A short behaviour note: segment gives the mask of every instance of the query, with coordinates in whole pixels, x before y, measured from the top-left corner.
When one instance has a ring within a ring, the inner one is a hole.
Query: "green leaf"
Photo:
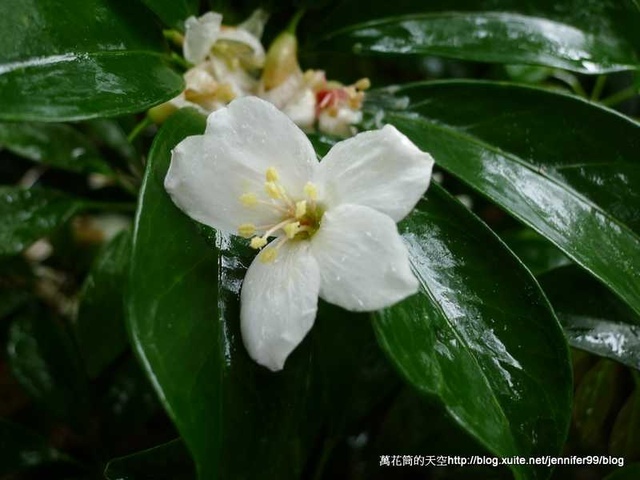
[[[32,123],[0,123],[0,146],[5,148],[17,155],[31,160],[58,168],[81,173],[88,173],[93,172],[105,174],[112,174],[112,169],[99,154],[91,142],[71,126],[60,124]]]
[[[129,264],[131,234],[125,230],[104,247],[96,259],[82,287],[78,315],[74,328],[80,351],[89,377],[93,378],[125,351],[127,344],[124,309],[124,286]]]
[[[183,442],[179,439],[127,456],[111,460],[108,464],[104,473],[105,477],[109,480],[192,480],[196,479],[193,463]]]
[[[586,73],[600,73],[639,68],[640,38],[634,26],[640,22],[640,12],[628,1],[607,0],[589,4],[568,1],[560,5],[552,0],[545,0],[531,3],[514,0],[437,0],[423,3],[406,0],[391,3],[380,1],[373,2],[364,9],[354,0],[343,1],[333,12],[309,27],[312,43],[320,41],[317,49],[343,52],[346,48],[357,54],[399,55],[404,54],[437,55],[474,61],[546,65]]]
[[[637,387],[628,398],[618,414],[612,429],[609,441],[609,453],[613,456],[623,457],[627,462],[640,459],[640,392]]]
[[[552,270],[539,277],[539,281],[561,322],[570,345],[597,355],[611,358],[633,368],[640,369],[640,317],[596,280],[576,267],[568,266]]]
[[[83,201],[66,195],[60,192],[41,188],[25,189],[17,187],[0,186],[0,217],[2,221],[0,228],[0,256],[17,254],[39,239],[49,234],[73,216],[85,205]]]
[[[184,31],[184,21],[190,16],[198,14],[199,0],[143,0],[144,3],[163,21],[165,25]]]
[[[7,348],[10,367],[15,377],[40,407],[58,418],[66,421],[80,432],[84,432],[89,413],[89,395],[87,382],[72,341],[67,331],[57,324],[44,308],[34,306],[15,319],[10,328]]]
[[[605,451],[608,441],[608,435],[611,423],[622,405],[624,399],[623,382],[624,368],[618,364],[608,359],[602,359],[587,372],[576,390],[573,416],[576,430],[583,445],[591,449],[595,449],[599,451]]]
[[[134,2],[119,0],[51,0],[44,2],[37,0],[5,0],[0,5],[0,31],[6,32],[0,40],[0,102],[3,106],[0,115],[2,120],[61,121],[110,116],[139,112],[177,95],[182,88],[182,78],[166,64],[162,54],[165,48],[160,33],[148,11]]]
[[[514,456],[558,455],[561,450],[570,420],[572,385],[568,349],[559,325],[545,297],[532,276],[495,235],[463,206],[435,184],[430,187],[426,199],[398,226],[408,247],[412,265],[422,287],[419,293],[377,314],[376,329],[380,343],[409,383],[425,394],[436,396],[462,427],[494,454],[503,457]],[[516,465],[511,467],[517,479],[547,478],[548,470]]]
[[[637,149],[640,144],[640,128],[638,124],[615,113],[576,98],[533,88],[499,84],[454,81],[412,85],[400,90],[396,95],[404,98],[408,110],[386,113],[384,121],[395,125],[420,147],[433,155],[438,165],[455,175],[542,235],[613,290],[635,310],[640,313],[640,265],[626,260],[640,254],[640,238],[623,221],[638,231],[639,197],[635,189],[621,186],[640,184],[640,171],[637,160]]]
[[[71,460],[66,455],[53,448],[44,437],[19,425],[0,419],[0,475],[3,476],[7,474],[53,462],[67,461]]]
[[[571,261],[556,247],[534,231],[529,229],[517,229],[519,230],[507,232],[500,237],[518,258],[526,265],[533,274],[537,276],[546,272],[571,263]]]
[[[164,405],[194,458],[200,480],[222,477],[238,479],[260,478],[297,479],[323,425],[331,434],[361,416],[376,403],[384,399],[386,391],[396,383],[385,381],[390,370],[381,364],[372,328],[368,316],[354,315],[321,303],[315,328],[288,360],[283,372],[273,373],[251,361],[242,343],[239,325],[239,291],[245,271],[254,254],[243,240],[220,235],[193,222],[173,205],[163,186],[172,148],[186,136],[204,131],[204,118],[189,109],[174,113],[158,133],[149,157],[133,239],[132,262],[128,286],[127,315],[134,346]]]

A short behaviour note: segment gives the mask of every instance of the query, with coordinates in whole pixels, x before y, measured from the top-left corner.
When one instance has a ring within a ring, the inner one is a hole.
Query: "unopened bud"
[[[168,102],[167,102],[149,109],[147,114],[150,119],[157,125],[161,124],[178,109],[176,106]]]
[[[270,90],[279,86],[292,75],[301,72],[297,57],[297,39],[294,34],[287,32],[283,32],[272,43],[267,53],[263,72],[262,79],[265,90]]]

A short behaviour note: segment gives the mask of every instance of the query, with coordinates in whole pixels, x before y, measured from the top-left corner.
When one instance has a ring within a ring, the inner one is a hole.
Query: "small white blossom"
[[[316,316],[318,297],[352,311],[369,311],[386,307],[416,292],[419,284],[411,270],[407,251],[395,224],[410,212],[429,185],[434,160],[393,127],[364,133],[337,143],[320,163],[307,137],[287,116],[269,103],[254,97],[244,97],[209,115],[205,134],[186,138],[175,147],[164,185],[176,205],[193,219],[222,231],[250,238],[251,246],[261,250],[248,269],[241,291],[241,329],[244,343],[252,359],[274,371],[282,369],[286,359],[311,328]]]

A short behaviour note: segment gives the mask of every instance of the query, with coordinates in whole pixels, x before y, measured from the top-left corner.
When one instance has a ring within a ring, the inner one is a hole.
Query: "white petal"
[[[268,91],[264,91],[264,86],[261,84],[259,96],[276,106],[277,108],[282,109],[295,98],[299,95],[300,91],[304,90],[305,86],[303,78],[302,72],[298,71],[289,76],[287,79],[278,86]]]
[[[360,133],[354,137],[340,142],[333,147],[321,162],[317,180],[320,185],[324,185],[323,201],[328,208],[344,203],[348,203],[368,206],[388,215],[397,222],[410,212],[428,187],[434,161],[430,155],[418,149],[411,141],[392,126],[388,125],[380,130]]]
[[[318,129],[323,133],[343,137],[347,137],[352,135],[354,129],[352,125],[362,122],[362,112],[359,110],[355,110],[348,108],[340,108],[335,116],[326,111],[321,112],[318,119]]]
[[[265,57],[265,51],[259,39],[248,31],[242,28],[226,27],[220,30],[218,41],[222,41],[229,42],[237,58],[248,66],[259,68],[264,65]]]
[[[210,71],[220,84],[226,84],[230,86],[236,98],[253,94],[257,89],[258,81],[244,69],[241,67],[232,68],[225,59],[213,55],[210,60],[205,63]]]
[[[193,219],[222,231],[237,235],[239,226],[244,223],[251,223],[255,225],[264,225],[276,223],[280,217],[277,212],[268,209],[262,205],[247,207],[239,200],[242,194],[250,192],[262,193],[264,181],[264,172],[259,172],[241,161],[242,152],[229,152],[229,146],[223,141],[215,137],[198,135],[186,138],[176,146],[172,153],[171,164],[164,183],[165,188],[176,205]]]
[[[304,130],[310,130],[314,126],[316,109],[316,94],[309,88],[305,88],[298,91],[297,96],[292,99],[282,110],[294,123]]]
[[[222,20],[222,15],[213,12],[209,12],[198,18],[191,16],[185,22],[185,38],[183,46],[183,54],[186,60],[195,64],[202,62],[207,56],[215,43],[218,37]]]
[[[316,261],[309,253],[309,242],[288,242],[282,246],[274,262],[266,264],[256,257],[246,273],[241,292],[241,330],[244,343],[251,357],[260,364],[274,371],[281,370],[287,357],[303,339],[313,325],[316,316],[320,281],[319,267]]]
[[[349,310],[360,311],[377,310],[391,305],[416,292],[418,288],[418,282],[411,270],[407,250],[398,232],[394,221],[388,216],[368,207],[345,204],[324,213],[319,230],[311,239],[311,252],[320,266],[321,280],[320,298]]]
[[[225,161],[240,163],[253,170],[263,179],[268,167],[274,167],[280,176],[280,181],[293,198],[302,198],[304,185],[311,179],[318,165],[314,149],[305,134],[283,113],[269,103],[256,97],[245,97],[234,100],[227,108],[219,110],[209,116],[205,135],[215,140],[216,155]]]

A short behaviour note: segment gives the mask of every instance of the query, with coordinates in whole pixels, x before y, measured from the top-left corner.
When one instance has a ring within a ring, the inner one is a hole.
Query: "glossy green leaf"
[[[254,254],[243,240],[223,236],[196,224],[174,206],[163,187],[171,150],[182,138],[204,131],[204,118],[193,111],[182,110],[171,117],[158,133],[150,155],[134,233],[132,261],[128,287],[128,320],[135,348],[164,405],[194,458],[200,479],[227,477],[237,479],[260,478],[297,479],[323,425],[333,433],[380,401],[395,383],[383,381],[390,372],[382,365],[368,316],[354,315],[321,303],[316,325],[308,337],[291,356],[282,372],[273,373],[251,361],[242,344],[239,328],[239,290],[245,271]]]
[[[59,124],[33,123],[0,123],[0,146],[24,158],[53,167],[81,173],[93,172],[107,174],[113,171],[88,139],[69,125]]]
[[[494,454],[503,457],[513,456],[557,455],[561,450],[569,423],[572,386],[568,349],[560,327],[546,299],[531,274],[487,227],[437,185],[432,185],[424,201],[398,226],[408,247],[412,266],[421,284],[421,292],[377,314],[376,330],[381,344],[408,382],[424,393],[437,397],[456,421]],[[517,479],[546,478],[548,470],[516,465],[511,467]]]
[[[576,267],[564,267],[552,270],[539,277],[539,281],[563,326],[568,340],[572,346],[600,356],[611,358],[633,368],[640,369],[640,317],[595,279]]]
[[[184,30],[184,22],[189,16],[198,15],[199,0],[143,0],[144,4],[158,16],[167,26],[175,28],[182,31]]]
[[[86,428],[89,412],[89,398],[88,385],[78,356],[68,331],[57,324],[44,308],[34,306],[15,319],[10,328],[7,348],[10,367],[15,377],[42,409],[67,422],[81,432]]]
[[[77,319],[74,325],[75,333],[88,375],[93,378],[125,351],[127,344],[124,309],[124,285],[127,275],[129,264],[131,233],[124,231],[107,244],[96,259],[83,285],[80,296],[80,302]]]
[[[44,2],[37,0],[5,0],[0,5],[0,31],[6,32],[0,40],[0,119],[7,120],[58,121],[117,115],[142,111],[178,94],[182,87],[182,78],[166,64],[162,54],[165,48],[161,35],[148,11],[134,2],[99,0],[51,0]]]
[[[34,432],[30,431],[19,425],[0,419],[0,475],[4,475],[26,469],[39,466],[47,463],[65,461],[70,460],[67,456],[55,449],[48,443],[47,439]]]
[[[309,27],[311,43],[321,42],[316,48],[343,51],[348,48],[357,54],[375,54],[392,55],[407,54],[436,55],[475,61],[545,65],[586,73],[598,73],[639,68],[640,37],[634,27],[640,20],[640,13],[629,0],[618,2],[612,0],[588,3],[572,1],[558,3],[551,0],[532,2],[522,2],[515,0],[454,0],[450,1],[438,0],[423,3],[406,0],[391,2],[376,1],[364,8],[354,0],[346,0],[320,21]]]
[[[49,234],[69,219],[83,207],[83,203],[79,200],[57,191],[40,188],[25,189],[17,187],[0,187],[0,217],[2,221],[0,228],[0,255],[13,255],[20,252],[37,240]]]
[[[556,247],[534,231],[529,229],[517,229],[519,230],[507,232],[500,237],[513,252],[529,269],[536,276],[559,267],[571,264],[571,261]]]
[[[195,471],[187,449],[182,441],[178,439],[162,445],[124,457],[111,460],[108,464],[104,473],[105,477],[109,480],[196,480]]]
[[[640,237],[621,221],[638,228],[637,191],[624,185],[640,182],[636,150],[640,140],[640,128],[638,124],[617,114],[573,97],[528,87],[470,82],[438,82],[431,84],[417,84],[400,90],[395,96],[403,98],[406,109],[387,113],[383,121],[394,124],[420,147],[432,154],[440,166],[452,173],[552,242],[576,262],[600,279],[635,310],[640,313],[640,264],[627,261],[640,255]],[[558,114],[563,120],[553,119]]]
[[[0,225],[0,256],[17,254],[42,237],[47,235],[68,220],[84,206],[82,201],[59,192],[42,188],[25,189],[17,187],[0,186],[0,217],[3,221]]]

